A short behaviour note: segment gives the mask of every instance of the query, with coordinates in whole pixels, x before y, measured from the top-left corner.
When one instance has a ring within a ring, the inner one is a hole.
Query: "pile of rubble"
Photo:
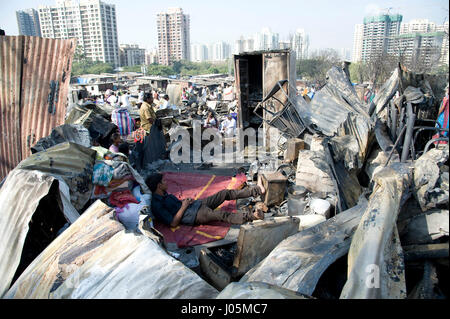
[[[33,154],[11,171],[0,189],[0,200],[4,209],[0,218],[1,253],[0,270],[4,279],[0,285],[0,294],[5,298],[311,298],[327,299],[340,298],[447,298],[449,215],[448,211],[449,173],[448,139],[429,120],[436,117],[434,110],[438,101],[427,79],[398,67],[382,87],[371,104],[367,105],[359,99],[344,69],[334,67],[327,73],[327,83],[308,101],[301,96],[288,100],[285,108],[270,120],[260,119],[280,131],[285,138],[282,156],[270,154],[267,159],[239,165],[201,164],[173,164],[167,154],[178,141],[170,141],[171,133],[182,125],[192,133],[194,119],[204,120],[208,110],[213,110],[219,118],[237,110],[236,101],[195,102],[156,112],[162,124],[159,138],[166,149],[161,154],[152,152],[139,166],[122,154],[105,157],[102,151],[117,128],[111,121],[111,109],[106,105],[87,103],[71,108],[64,124],[31,147]],[[248,184],[253,184],[260,175],[267,191],[262,197],[236,201],[239,210],[258,205],[265,213],[265,219],[230,228],[226,237],[211,243],[182,249],[168,245],[152,223],[151,193],[144,181],[149,173],[171,169],[178,171],[199,171],[215,175],[220,168],[232,175],[245,172]],[[126,218],[118,218],[117,205],[127,196],[134,196],[135,206]],[[278,93],[277,87],[264,98],[258,97],[261,107]],[[434,141],[424,137],[423,132],[439,135]],[[279,88],[288,83],[284,80],[276,84]],[[128,139],[132,151],[136,141]],[[92,144],[94,138],[101,147]]]

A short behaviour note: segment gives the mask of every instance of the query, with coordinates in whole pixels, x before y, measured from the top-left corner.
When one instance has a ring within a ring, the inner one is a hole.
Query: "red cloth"
[[[168,185],[168,193],[172,194],[181,200],[188,197],[201,199],[210,196],[223,189],[240,189],[247,180],[245,174],[240,174],[235,177],[227,176],[218,176],[201,174],[165,172],[164,179]],[[155,228],[163,234],[166,243],[176,243],[179,248],[207,243],[221,239],[225,237],[231,225],[224,222],[215,222],[204,225],[190,226],[181,224],[177,227],[173,228],[157,221],[154,221]],[[236,212],[236,200],[231,201],[226,201],[217,209]]]
[[[111,193],[109,200],[110,204],[113,206],[121,208],[125,206],[126,204],[131,203],[139,203],[139,202],[132,194],[130,190],[127,190],[123,191],[115,191]]]

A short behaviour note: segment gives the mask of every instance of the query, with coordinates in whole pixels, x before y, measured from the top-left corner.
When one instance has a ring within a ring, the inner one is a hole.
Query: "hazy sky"
[[[151,0],[106,0],[103,2],[116,4],[119,43],[138,44],[142,47],[149,49],[157,46],[156,21],[156,14],[170,7],[181,7],[185,13],[190,15],[191,27],[191,43],[197,42],[206,44],[221,40],[227,41],[231,44],[242,35],[250,36],[259,31],[264,27],[269,27],[272,31],[280,33],[280,40],[286,40],[289,34],[294,32],[298,28],[303,28],[310,36],[310,49],[325,48],[352,48],[354,25],[363,22],[364,16],[376,13],[383,9],[391,8],[391,13],[399,13],[403,15],[403,22],[408,22],[413,19],[422,18],[441,24],[448,19],[448,0],[307,0],[285,0],[281,1],[255,0],[201,0],[163,0],[159,1]],[[52,5],[57,2],[53,0],[0,0],[0,28],[5,30],[7,35],[18,35],[18,30],[15,13],[18,9],[37,8],[40,4],[47,5]]]

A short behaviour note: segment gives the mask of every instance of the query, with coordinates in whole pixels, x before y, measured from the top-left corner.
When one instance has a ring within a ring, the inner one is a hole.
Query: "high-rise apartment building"
[[[439,63],[443,41],[445,35],[444,32],[416,32],[412,33],[402,34],[397,37],[396,46],[398,50],[398,54],[404,64],[415,70],[420,70],[427,69]]]
[[[294,35],[292,36],[291,41],[291,46],[290,48],[294,50],[296,53],[296,59],[299,60],[306,59],[308,58],[309,42],[309,36],[306,34],[304,29],[297,29]]]
[[[190,60],[190,20],[189,15],[183,13],[182,8],[169,8],[167,12],[157,13],[157,20],[158,45],[159,53],[159,63],[165,65],[169,65],[176,61],[185,60]]]
[[[382,15],[369,17],[364,18],[363,35],[363,39],[361,57],[362,61],[366,62],[379,57],[385,54],[395,54],[397,49],[394,44],[395,42],[395,37],[399,35],[401,22],[402,22],[402,15],[398,14],[393,15],[383,14]]]
[[[422,33],[426,33],[435,32],[436,30],[436,24],[433,22],[431,22],[427,19],[415,19],[413,20],[412,20],[408,23],[402,23],[401,27],[400,28],[400,34],[408,34],[417,32]]]
[[[352,62],[358,62],[362,60],[362,52],[363,40],[364,28],[364,24],[356,24],[355,26],[353,42],[352,58]]]
[[[254,41],[254,50],[271,50],[278,49],[279,47],[279,35],[278,33],[274,33],[268,28],[263,28],[261,32],[255,34]]]
[[[120,47],[120,65],[123,66],[132,66],[141,65],[145,64],[145,49],[141,48],[140,48],[136,45],[121,44]]]
[[[400,61],[413,69],[425,69],[437,65],[444,64],[448,64],[448,20],[444,25],[439,25],[426,19],[414,19],[407,23],[402,23],[402,16],[398,14],[394,15],[383,14],[375,17],[366,17],[363,24],[359,24],[355,26],[352,62],[362,61],[366,62],[381,55],[386,54],[399,57]]]
[[[291,42],[289,41],[279,41],[278,48],[281,49],[290,49],[292,46]]]
[[[213,44],[212,43],[211,49],[208,55],[208,60],[213,61],[223,61],[231,57],[231,48],[229,44],[225,42],[221,41]]]
[[[205,45],[196,43],[191,45],[191,50],[190,57],[192,62],[202,62],[207,60],[208,58],[208,47]]]
[[[410,65],[419,64],[418,67],[430,67],[439,64],[448,64],[448,20],[444,25],[439,25],[426,19],[416,19],[406,23],[402,24],[400,34],[397,39],[397,46],[404,63],[409,63]]]
[[[441,54],[440,63],[443,64],[449,65],[449,21],[447,21],[442,25],[440,25],[436,27],[436,31],[439,32],[443,32],[444,34],[441,51]]]
[[[34,36],[41,36],[39,17],[38,12],[34,9],[28,9],[16,11],[16,15],[18,26],[19,31],[19,35]]]
[[[351,61],[351,53],[352,53],[350,49],[346,48],[340,48],[338,51],[339,54],[341,59],[344,61]]]
[[[115,5],[105,3],[99,0],[90,0],[70,1],[57,0],[55,6],[39,6],[39,18],[41,26],[41,33],[43,37],[61,39],[78,38],[77,43],[82,49],[87,58],[96,61],[101,61],[112,64],[116,67],[120,66]]]
[[[158,53],[158,49],[156,48],[151,49],[153,50],[147,50],[145,56],[145,64],[147,65],[154,64],[158,64],[159,62]]]
[[[234,54],[238,54],[244,52],[250,52],[255,50],[254,43],[255,42],[253,38],[250,38],[246,39],[242,36],[241,35],[240,39],[236,40],[234,45],[233,52]]]

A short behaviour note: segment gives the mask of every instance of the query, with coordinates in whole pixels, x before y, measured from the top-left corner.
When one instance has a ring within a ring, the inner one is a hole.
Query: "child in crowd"
[[[114,133],[111,138],[112,144],[109,149],[110,151],[114,153],[118,153],[119,151],[119,146],[121,143],[122,142],[121,137],[119,133]]]

